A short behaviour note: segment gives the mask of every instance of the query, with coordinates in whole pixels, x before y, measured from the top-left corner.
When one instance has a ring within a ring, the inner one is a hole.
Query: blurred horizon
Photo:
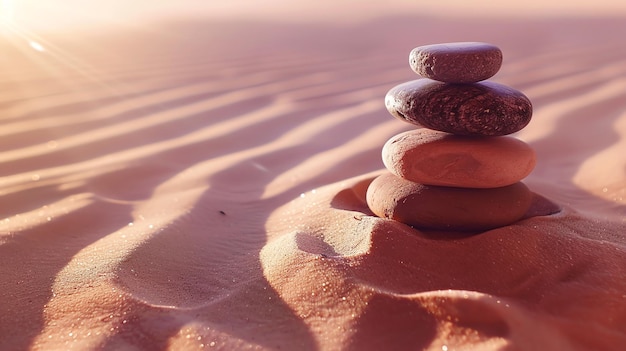
[[[178,20],[187,18],[218,19],[244,19],[269,20],[281,22],[309,22],[340,21],[347,23],[366,20],[374,14],[381,15],[418,14],[426,16],[475,17],[503,17],[546,16],[569,17],[576,16],[589,17],[626,15],[626,2],[615,0],[599,0],[592,2],[579,0],[547,2],[539,0],[530,0],[511,3],[482,0],[470,2],[459,0],[443,0],[436,2],[399,0],[377,1],[340,0],[333,1],[325,0],[314,2],[292,2],[285,0],[269,0],[262,2],[247,0],[214,1],[192,0],[163,1],[135,0],[131,2],[123,0],[93,0],[88,2],[80,0],[0,0],[0,21],[3,27],[11,26],[34,31],[64,31],[81,29],[138,28],[149,28],[152,24],[165,20]]]

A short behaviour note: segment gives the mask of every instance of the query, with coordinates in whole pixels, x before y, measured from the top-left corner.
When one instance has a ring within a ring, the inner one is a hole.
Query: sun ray
[[[112,95],[120,96],[126,93],[123,85],[119,82],[112,84],[106,73],[72,53],[71,49],[65,49],[62,44],[56,44],[54,39],[43,30],[31,29],[27,21],[22,21],[28,14],[18,14],[16,8],[14,0],[0,0],[0,34],[6,39],[5,43],[18,50],[28,61],[16,63],[23,67],[35,65],[44,70],[58,81],[71,89],[75,88],[79,82],[67,73],[72,73],[77,75]],[[71,13],[72,9],[68,8],[66,12]]]
[[[25,28],[20,26],[13,22],[4,22],[3,24],[6,42],[22,53],[27,60],[26,62],[21,62],[21,66],[35,65],[47,72],[47,74],[66,87],[66,88],[73,89],[78,87],[81,80],[92,83],[97,87],[104,90],[109,94],[119,96],[125,94],[120,89],[120,83],[112,84],[107,77],[106,73],[102,72],[92,65],[82,60],[76,55],[65,49],[60,45],[56,45],[54,41],[32,32]],[[82,79],[75,79],[77,75]]]

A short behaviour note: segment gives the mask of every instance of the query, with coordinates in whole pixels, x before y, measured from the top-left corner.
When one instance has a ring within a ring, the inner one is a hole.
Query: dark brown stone
[[[498,72],[502,63],[502,53],[499,48],[491,44],[476,42],[458,42],[456,43],[449,43],[421,46],[412,50],[409,56],[409,62],[411,67],[415,72],[424,77],[443,82],[458,83],[472,83],[488,79]]]
[[[523,93],[504,85],[488,81],[469,84],[454,84],[444,83],[428,79],[419,79],[395,86],[387,94],[385,98],[385,104],[389,112],[394,116],[409,123],[435,130],[461,135],[501,136],[519,131],[529,123],[532,115],[532,105],[530,101]]]
[[[479,189],[433,186],[429,186],[405,180],[390,173],[385,173],[372,181],[368,188],[366,195],[367,204],[373,213],[382,218],[388,218],[422,229],[465,231],[483,231],[512,224],[522,218],[527,212],[531,205],[533,198],[532,192],[521,182],[499,188]]]

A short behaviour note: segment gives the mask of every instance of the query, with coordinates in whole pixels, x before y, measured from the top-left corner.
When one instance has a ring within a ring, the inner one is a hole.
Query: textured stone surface
[[[500,68],[502,63],[502,53],[499,48],[491,44],[476,42],[458,42],[456,43],[447,43],[422,46],[416,48],[412,50],[409,56],[409,62],[411,67],[415,72],[424,77],[443,82],[460,83],[470,83],[485,80],[496,74]]]
[[[469,84],[454,84],[444,83],[428,79],[419,79],[395,86],[386,95],[385,104],[389,112],[394,116],[407,122],[432,129],[460,135],[476,135],[493,136],[506,135],[520,130],[528,124],[532,116],[532,105],[529,99],[522,93],[512,88],[496,83],[487,81]]]
[[[367,203],[372,212],[382,218],[389,218],[419,228],[441,230],[468,231],[483,231],[511,224],[521,219],[530,207],[533,195],[525,185],[519,182],[505,187],[489,189],[476,189],[430,186],[408,181],[389,173],[385,173],[372,181],[368,188],[366,196]]]
[[[476,137],[460,136],[422,128],[398,134],[387,141],[383,148],[382,153],[383,162],[388,170],[398,176],[414,182],[430,185],[477,188],[494,188],[513,184],[523,179],[532,171],[536,163],[535,153],[529,145],[522,141],[513,137],[506,136],[496,137]]]

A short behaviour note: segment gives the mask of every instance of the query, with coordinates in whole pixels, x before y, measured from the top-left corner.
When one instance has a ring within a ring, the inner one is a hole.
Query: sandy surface
[[[363,21],[288,22],[241,20],[181,21],[117,31],[26,37],[3,32],[0,62],[0,350],[75,350],[94,349],[122,350],[207,349],[357,350],[406,349],[606,350],[623,348],[626,341],[626,57],[625,17],[583,17],[453,18],[371,12]],[[408,65],[408,53],[413,47],[442,41],[487,41],[503,48],[503,69],[492,79],[523,91],[534,102],[535,114],[529,126],[516,135],[536,149],[539,164],[525,182],[534,191],[562,207],[558,214],[527,218],[515,224],[468,237],[450,233],[424,233],[399,223],[374,217],[363,202],[367,183],[383,169],[380,152],[387,138],[412,127],[388,115],[382,101],[388,88],[415,78]]]

